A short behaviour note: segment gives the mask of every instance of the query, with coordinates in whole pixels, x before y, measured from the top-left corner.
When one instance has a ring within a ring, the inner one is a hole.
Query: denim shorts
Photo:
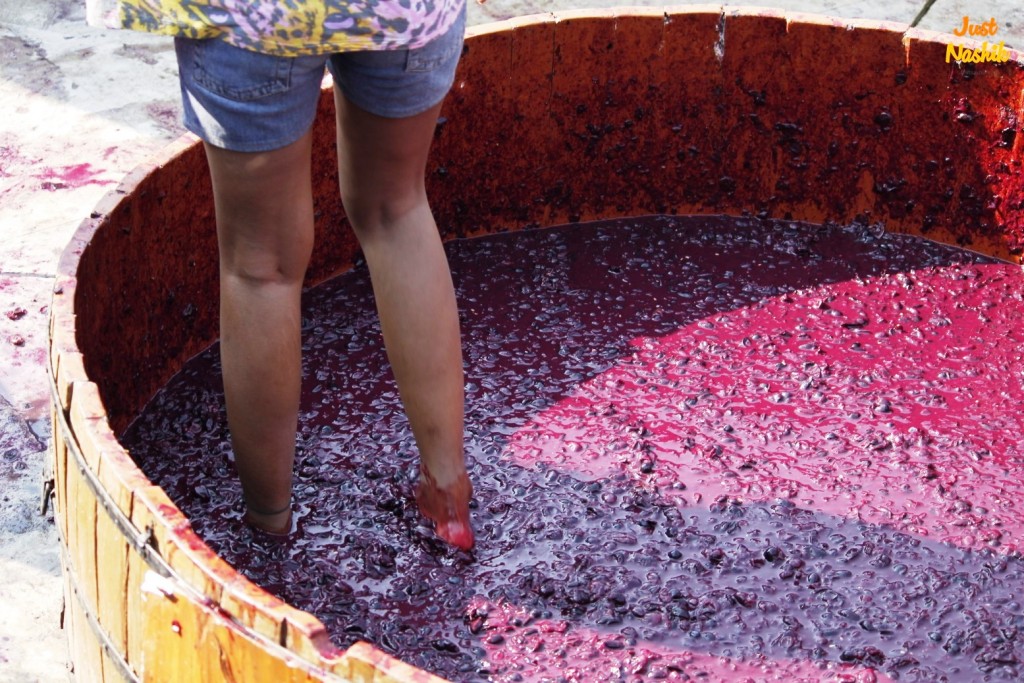
[[[183,103],[185,127],[213,146],[240,152],[257,152],[278,149],[300,139],[314,121],[326,63],[338,88],[350,102],[370,113],[389,118],[403,118],[422,113],[442,101],[452,85],[464,42],[465,10],[446,34],[424,46],[408,50],[365,51],[293,58],[267,55],[235,47],[217,39],[198,40],[175,38]]]

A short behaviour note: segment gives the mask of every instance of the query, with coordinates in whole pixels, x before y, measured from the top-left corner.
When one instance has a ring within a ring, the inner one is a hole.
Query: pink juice
[[[783,680],[1011,681],[1024,677],[1024,566],[1020,556],[1024,508],[1022,315],[1024,280],[1020,267],[922,240],[868,229],[713,217],[650,217],[509,234],[449,243],[448,250],[459,296],[466,363],[466,443],[474,485],[477,546],[471,555],[448,550],[433,539],[411,500],[416,451],[383,352],[367,275],[361,267],[309,292],[305,317],[305,380],[295,473],[299,534],[282,545],[255,536],[240,522],[240,491],[231,464],[216,348],[196,358],[156,397],[123,437],[146,473],[172,497],[215,551],[262,587],[322,620],[341,648],[361,639],[452,681]]]

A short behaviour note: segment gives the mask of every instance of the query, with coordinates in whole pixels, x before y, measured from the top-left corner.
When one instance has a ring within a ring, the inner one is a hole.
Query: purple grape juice
[[[466,448],[475,490],[473,516],[478,542],[472,555],[453,551],[435,541],[412,500],[417,454],[382,347],[368,276],[362,267],[308,292],[304,312],[304,381],[295,478],[299,533],[285,545],[266,542],[244,526],[226,426],[216,347],[196,358],[159,393],[123,437],[134,457],[190,518],[197,533],[220,555],[260,586],[321,619],[340,648],[360,639],[452,681],[787,680],[1011,681],[1024,677],[1024,567],[1020,555],[1024,499],[1022,319],[1024,282],[1020,267],[923,240],[869,229],[714,217],[650,217],[499,235],[447,244],[460,304],[466,368]]]

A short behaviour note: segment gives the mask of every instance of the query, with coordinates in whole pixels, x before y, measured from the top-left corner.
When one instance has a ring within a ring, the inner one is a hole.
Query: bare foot
[[[421,512],[435,523],[435,535],[449,544],[464,550],[470,550],[474,544],[474,536],[470,520],[468,503],[472,494],[472,486],[465,472],[444,489],[439,487],[433,476],[421,467],[419,483],[417,488],[416,499]]]

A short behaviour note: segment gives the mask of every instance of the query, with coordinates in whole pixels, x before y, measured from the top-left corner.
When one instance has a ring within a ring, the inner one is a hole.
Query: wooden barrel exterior
[[[735,214],[800,220],[873,223],[1018,261],[1024,248],[1024,65],[1018,52],[1004,63],[947,64],[947,36],[888,24],[711,5],[570,12],[523,18],[471,29],[453,90],[445,105],[428,168],[430,196],[445,238],[642,214]],[[317,619],[265,593],[221,560],[192,532],[189,521],[135,465],[116,437],[174,372],[217,337],[217,273],[212,200],[203,153],[195,138],[185,138],[133,173],[81,225],[61,260],[52,304],[50,366],[53,394],[55,511],[63,552],[66,617],[76,678],[85,681],[372,681],[376,683],[440,680],[364,644],[338,651]],[[325,91],[315,125],[317,246],[308,281],[312,284],[349,269],[358,250],[338,199],[331,96]]]

